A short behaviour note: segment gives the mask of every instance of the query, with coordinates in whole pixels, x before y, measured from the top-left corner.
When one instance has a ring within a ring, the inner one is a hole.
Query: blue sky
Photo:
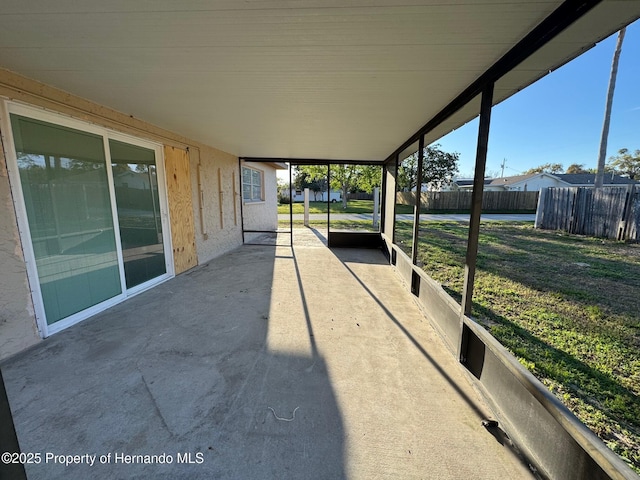
[[[515,175],[543,163],[562,163],[565,168],[572,163],[584,164],[588,168],[596,166],[603,120],[608,82],[617,33],[574,60],[493,108],[487,163],[487,172],[499,174],[502,161],[506,159],[505,176]],[[607,152],[607,158],[617,153],[620,148],[640,149],[640,20],[627,27],[621,55],[613,105]],[[474,167],[478,122],[475,120],[437,141],[445,151],[460,152],[460,174],[472,176]]]

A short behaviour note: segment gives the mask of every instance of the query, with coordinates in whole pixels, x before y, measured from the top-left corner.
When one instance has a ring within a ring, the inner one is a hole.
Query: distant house
[[[484,191],[538,191],[541,189],[551,187],[593,187],[595,179],[595,174],[563,174],[538,173],[534,174],[530,174],[490,179],[485,179]],[[610,174],[606,174],[604,180],[604,186],[608,187],[615,186],[621,186],[633,184],[638,184],[638,182],[629,178]],[[463,179],[453,181],[459,190],[473,190],[473,180]]]
[[[327,202],[327,191],[316,191],[310,190],[310,201]],[[292,190],[293,194],[293,202],[304,202],[304,190],[299,190],[295,189],[297,190]],[[331,202],[334,203],[342,201],[342,193],[338,190],[331,190],[330,195]],[[286,190],[284,193],[287,194]]]
[[[459,178],[461,179],[455,179],[447,186],[443,187],[441,191],[469,190],[473,190],[474,178],[468,179]],[[492,180],[488,178],[484,180],[484,190],[488,190],[488,187]]]

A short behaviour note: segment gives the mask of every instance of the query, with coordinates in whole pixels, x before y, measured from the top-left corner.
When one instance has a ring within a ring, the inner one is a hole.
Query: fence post
[[[631,214],[633,208],[634,194],[634,185],[630,184],[627,188],[621,219],[618,229],[618,240],[627,240],[629,236],[630,225],[632,217]]]
[[[536,211],[536,216],[534,226],[534,228],[544,228],[544,215],[545,199],[547,194],[548,188],[541,188],[540,191]]]

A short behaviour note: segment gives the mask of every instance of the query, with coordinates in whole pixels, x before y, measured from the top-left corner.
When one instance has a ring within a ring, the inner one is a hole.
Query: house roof
[[[270,167],[272,167],[277,170],[288,170],[288,168],[289,168],[287,164],[283,162],[269,162],[265,164],[272,166]]]
[[[521,175],[491,179],[489,185],[502,185],[507,186],[527,180],[532,177],[539,176],[549,175],[551,174],[539,173],[529,174]]]
[[[595,174],[553,174],[544,172],[542,173],[536,173],[513,176],[497,178],[493,179],[485,180],[485,185],[492,185],[509,186],[523,182],[535,177],[542,177],[546,176],[555,178],[569,185],[593,185],[595,182]],[[637,181],[617,175],[605,174],[604,181],[604,185],[626,185],[639,183]]]
[[[555,174],[554,176],[567,183],[574,185],[591,185],[595,183],[595,174]],[[620,175],[605,174],[603,184],[608,185],[626,185],[639,183],[636,181],[626,177],[618,176]]]
[[[0,56],[2,67],[239,156],[247,157],[384,160],[419,128],[434,118],[510,53],[525,38],[536,48],[561,30],[552,40],[498,79],[495,85],[494,104],[502,101],[573,58],[640,16],[640,2],[616,0],[574,2],[555,0],[454,0],[446,2],[431,0],[265,0],[258,2],[230,0],[139,1],[67,0],[4,0],[0,17]],[[439,122],[426,138],[428,144],[479,114],[479,98]],[[528,35],[566,5],[583,16],[569,27],[550,25],[548,37],[532,38]]]
[[[469,186],[473,185],[474,181],[474,179],[456,179],[452,182],[460,186]],[[492,179],[490,179],[486,178],[485,180],[484,178],[484,185],[488,185],[491,183]]]

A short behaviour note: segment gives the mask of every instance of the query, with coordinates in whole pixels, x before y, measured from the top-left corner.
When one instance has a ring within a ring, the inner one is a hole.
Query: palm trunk
[[[598,161],[594,186],[595,189],[601,188],[603,184],[607,145],[612,105],[616,81],[619,59],[626,30],[626,26],[619,31],[615,50],[613,58],[609,82],[605,109],[605,113],[601,137]]]

